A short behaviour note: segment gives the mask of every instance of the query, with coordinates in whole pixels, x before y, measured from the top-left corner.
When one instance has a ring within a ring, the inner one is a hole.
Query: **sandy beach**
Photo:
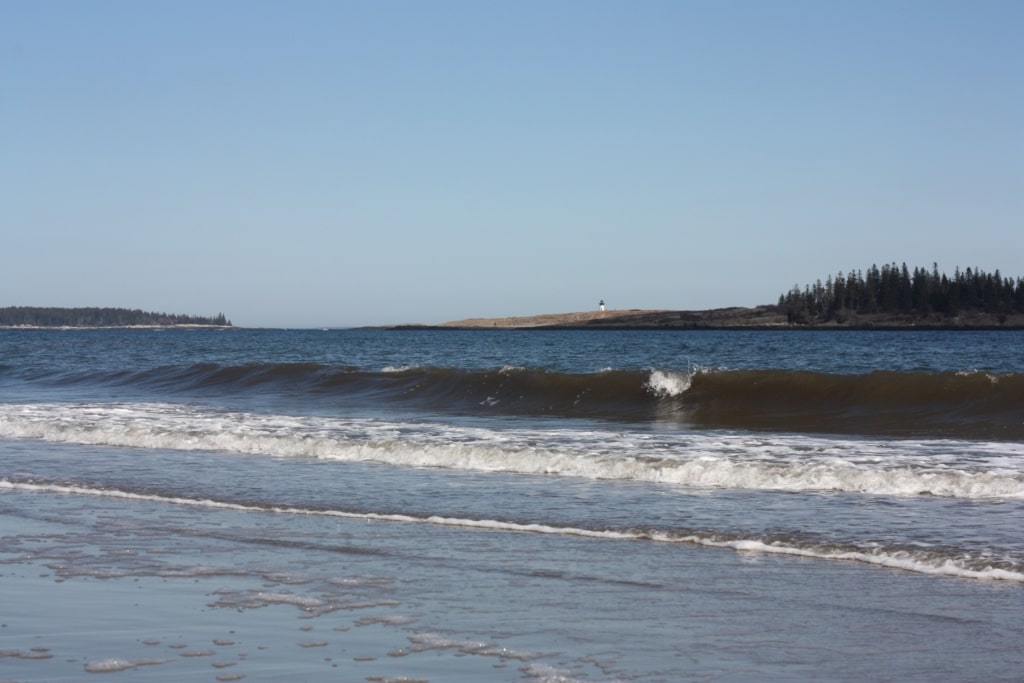
[[[355,603],[329,615],[318,615],[307,606],[313,600],[275,582],[245,581],[223,577],[184,579],[142,577],[101,579],[81,577],[62,581],[38,566],[4,566],[3,576],[5,608],[0,635],[0,681],[76,681],[91,673],[100,680],[117,673],[117,680],[143,681],[174,680],[241,681],[363,680],[368,681],[489,680],[497,670],[516,665],[515,653],[466,656],[466,651],[485,644],[412,638],[398,627],[412,620],[388,604]]]
[[[536,654],[505,647],[487,639],[443,636],[418,623],[426,610],[438,609],[407,598],[388,567],[372,554],[340,560],[329,550],[259,554],[258,560],[238,539],[211,543],[202,534],[159,540],[128,523],[120,531],[98,532],[95,525],[86,531],[100,553],[88,558],[80,556],[77,525],[0,515],[0,592],[4,606],[0,622],[0,681],[78,681],[88,674],[124,681],[204,680],[225,681],[473,681],[518,678],[521,673],[497,675],[503,669],[529,668]],[[165,504],[126,505],[115,502],[95,511],[100,519],[118,510],[156,517],[178,514]],[[30,495],[25,499],[41,517],[65,516],[77,503],[61,498],[55,508]],[[365,521],[342,522],[339,531],[364,532]],[[401,525],[383,525],[384,536],[417,531]]]
[[[0,624],[0,680],[237,681],[366,681],[383,683],[511,681],[617,681],[624,675],[650,681],[715,678],[730,680],[859,680],[874,667],[857,663],[868,653],[902,676],[915,671],[923,680],[983,673],[994,681],[1008,673],[1021,595],[1014,585],[941,579],[853,563],[830,564],[783,556],[725,549],[556,538],[545,535],[450,529],[433,525],[316,520],[318,543],[290,544],[272,528],[290,524],[292,538],[302,538],[294,517],[244,521],[268,529],[278,548],[260,548],[239,531],[235,513],[222,512],[201,534],[172,538],[146,531],[150,520],[180,517],[174,505],[105,502],[96,517],[142,515],[140,522],[101,532],[102,523],[90,525],[84,547],[73,524],[0,518],[4,549],[0,578],[4,609]],[[12,495],[44,517],[73,512],[81,504],[72,498],[50,500],[21,492]],[[990,641],[991,653],[975,653],[954,643],[966,633]],[[360,551],[328,547],[328,527]],[[437,547],[439,552],[405,555],[412,543]],[[945,644],[943,654],[922,645],[921,634]],[[480,557],[480,548],[505,547],[501,556]]]

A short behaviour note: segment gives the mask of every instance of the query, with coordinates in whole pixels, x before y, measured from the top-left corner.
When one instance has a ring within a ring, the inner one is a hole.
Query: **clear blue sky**
[[[592,0],[291,2],[156,0],[1,0],[0,5],[0,305],[111,306],[205,315],[223,312],[238,326],[345,326],[590,310],[603,298],[611,308],[695,309],[774,302],[789,287],[875,263],[972,267],[1024,277],[1024,1],[997,1]]]

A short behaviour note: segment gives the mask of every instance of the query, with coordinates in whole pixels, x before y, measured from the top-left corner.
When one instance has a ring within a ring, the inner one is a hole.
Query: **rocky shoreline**
[[[589,330],[616,329],[773,329],[796,330],[963,330],[1024,329],[1024,314],[1001,315],[973,312],[951,318],[936,314],[926,316],[906,314],[851,314],[841,323],[790,322],[779,307],[766,305],[751,308],[739,307],[691,311],[635,309],[579,312],[516,317],[486,318],[471,318],[434,325],[393,325],[388,329],[585,329]]]

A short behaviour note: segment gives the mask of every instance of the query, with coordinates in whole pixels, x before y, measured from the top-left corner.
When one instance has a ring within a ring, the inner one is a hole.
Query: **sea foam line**
[[[695,487],[792,491],[820,491],[903,496],[928,495],[976,499],[1024,499],[1024,445],[893,442],[871,442],[800,437],[757,437],[716,433],[678,433],[674,435],[561,430],[472,429],[439,424],[418,424],[216,411],[180,404],[0,405],[0,437],[44,440],[89,445],[189,451],[200,450],[343,461],[369,461],[392,465],[652,482]],[[960,448],[975,451],[968,458]]]
[[[825,560],[852,561],[925,574],[975,579],[1024,582],[1024,572],[989,566],[974,568],[949,557],[916,555],[906,551],[866,550],[823,546],[800,546],[754,538],[722,538],[716,534],[675,534],[663,531],[601,530],[496,520],[444,517],[439,515],[417,516],[404,514],[311,509],[286,506],[256,506],[209,499],[195,499],[155,494],[142,494],[116,489],[98,489],[73,485],[41,484],[0,479],[0,490],[92,496],[235,511],[318,516],[386,522],[424,524],[518,533],[534,533],[617,541],[649,541],[730,549],[741,552],[778,554]]]

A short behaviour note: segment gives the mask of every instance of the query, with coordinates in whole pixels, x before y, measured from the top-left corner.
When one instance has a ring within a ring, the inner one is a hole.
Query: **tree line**
[[[169,326],[186,325],[232,326],[223,313],[210,317],[148,312],[137,309],[110,308],[10,307],[0,308],[0,326],[75,327]]]
[[[1010,313],[1024,313],[1024,278],[1004,278],[997,269],[993,274],[972,267],[962,271],[957,267],[953,275],[940,274],[937,263],[929,270],[919,267],[910,272],[905,262],[900,267],[893,263],[880,267],[873,264],[865,273],[859,270],[828,277],[825,283],[818,280],[802,289],[797,285],[779,297],[778,304],[791,323],[830,322],[845,323],[851,315],[881,313],[925,316],[937,314],[952,318],[964,313],[975,312],[994,314],[1003,322]]]

